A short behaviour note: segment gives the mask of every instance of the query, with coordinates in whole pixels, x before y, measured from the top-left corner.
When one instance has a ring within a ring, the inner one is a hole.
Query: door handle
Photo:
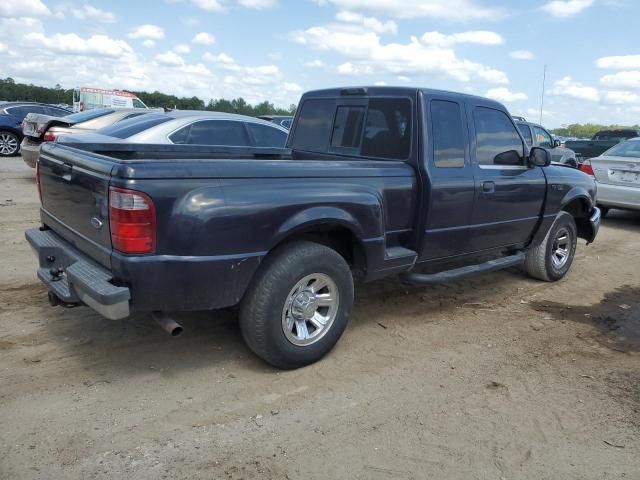
[[[493,193],[495,190],[495,183],[492,181],[485,181],[484,183],[483,181],[482,189],[483,193]]]

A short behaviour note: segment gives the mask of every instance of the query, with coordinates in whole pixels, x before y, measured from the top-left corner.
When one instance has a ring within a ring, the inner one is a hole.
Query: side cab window
[[[517,125],[519,130],[528,146],[530,147],[534,146],[530,127],[526,124],[522,124],[518,123]]]
[[[524,166],[524,148],[522,140],[509,116],[503,111],[488,107],[478,106],[473,109],[473,118],[475,133],[475,142],[476,146],[475,153],[477,163],[481,167],[489,168],[493,166]]]

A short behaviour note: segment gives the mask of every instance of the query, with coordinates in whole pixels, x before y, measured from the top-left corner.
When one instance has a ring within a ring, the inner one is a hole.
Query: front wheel
[[[268,257],[252,282],[242,302],[240,312],[240,327],[246,343],[258,356],[275,367],[286,369],[298,368],[319,360],[334,347],[347,325],[353,302],[353,281],[350,269],[344,258],[331,248],[311,242],[295,242],[281,247]]]
[[[564,277],[570,268],[575,254],[577,242],[577,230],[574,218],[568,213],[563,211],[558,214],[554,223],[542,242],[537,246],[530,249],[526,254],[525,269],[529,275],[537,279],[550,282],[559,280]]]
[[[20,145],[20,141],[17,135],[11,132],[5,131],[0,131],[0,156],[6,157],[16,155],[19,149]]]

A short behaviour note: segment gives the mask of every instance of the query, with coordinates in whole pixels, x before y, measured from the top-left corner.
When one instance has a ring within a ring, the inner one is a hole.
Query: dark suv
[[[27,114],[32,113],[37,113],[59,117],[68,115],[73,112],[56,106],[45,104],[30,102],[8,102],[0,105],[0,156],[5,157],[15,155],[19,152],[21,142],[23,138],[22,127],[22,123]]]
[[[529,147],[541,147],[549,149],[551,156],[552,162],[568,165],[577,168],[578,164],[575,152],[567,148],[560,147],[560,142],[553,139],[552,135],[542,126],[528,121],[521,117],[513,117],[519,130]]]

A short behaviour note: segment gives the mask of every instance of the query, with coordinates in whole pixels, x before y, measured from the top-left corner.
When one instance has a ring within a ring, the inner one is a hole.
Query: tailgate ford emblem
[[[91,224],[94,228],[99,229],[103,226],[103,222],[99,219],[96,217],[92,217],[91,220]]]

